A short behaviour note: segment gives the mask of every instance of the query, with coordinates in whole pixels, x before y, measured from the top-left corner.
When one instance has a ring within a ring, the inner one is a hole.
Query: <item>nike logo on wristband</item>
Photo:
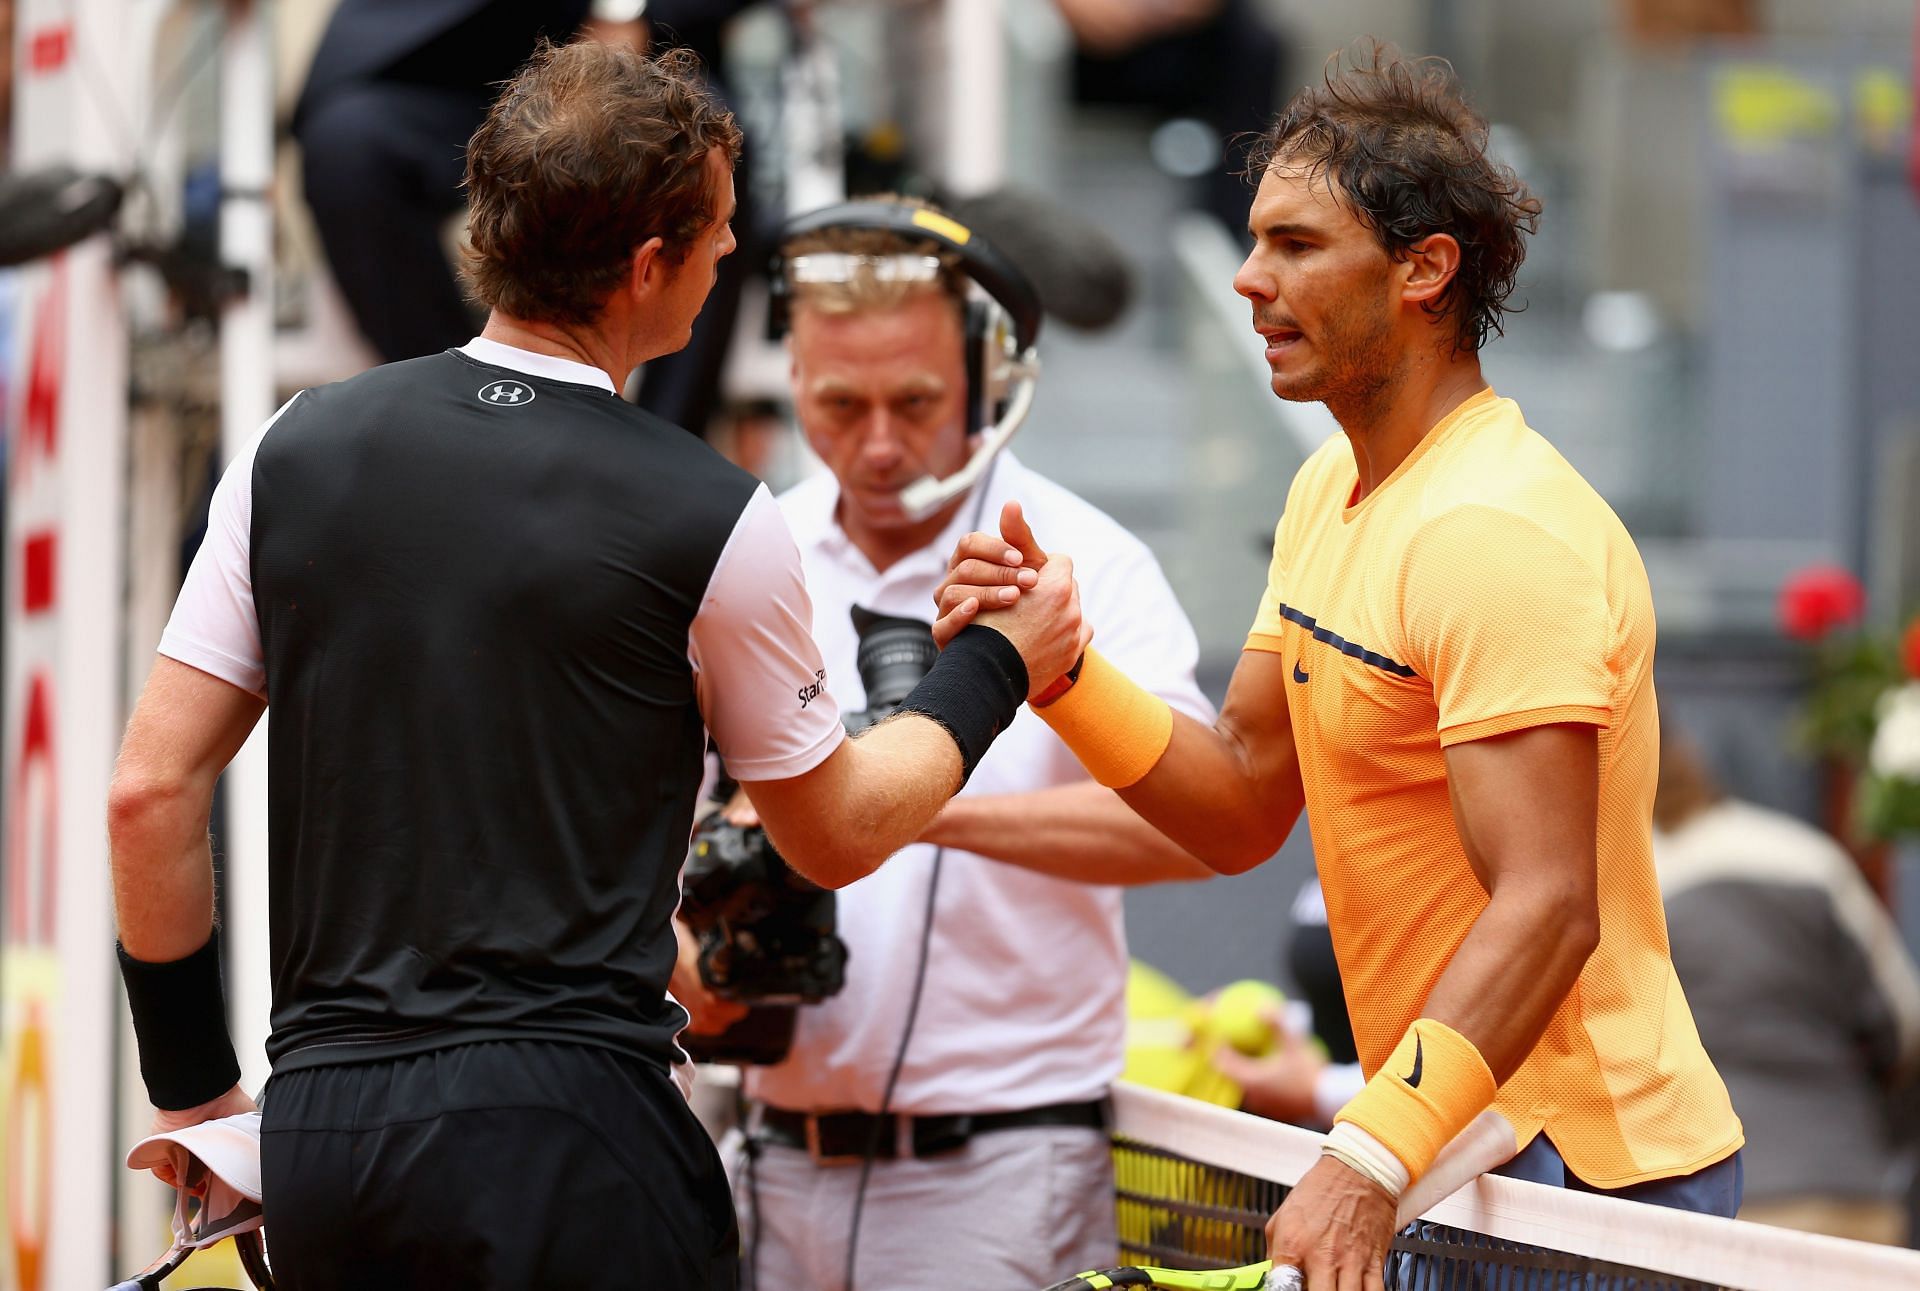
[[[1293,680],[1297,683],[1306,683],[1309,679],[1309,674],[1303,671],[1297,661],[1293,664],[1292,673]]]
[[[1422,1079],[1423,1056],[1422,1038],[1416,1035],[1416,1053],[1411,1073],[1404,1079],[1410,1088],[1418,1088]]]

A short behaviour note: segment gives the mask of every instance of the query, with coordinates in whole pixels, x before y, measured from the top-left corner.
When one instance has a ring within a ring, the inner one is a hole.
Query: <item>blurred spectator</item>
[[[1198,117],[1219,139],[1223,158],[1207,171],[1199,203],[1237,234],[1243,232],[1249,200],[1247,186],[1237,173],[1241,166],[1236,136],[1263,127],[1273,113],[1283,54],[1281,40],[1252,0],[1055,0],[1079,47],[1074,76],[1075,98],[1081,102],[1146,106],[1169,116]]]
[[[305,193],[333,274],[361,330],[386,362],[415,357],[462,344],[477,331],[478,319],[462,295],[444,244],[445,225],[462,207],[463,150],[501,83],[515,72],[542,38],[564,43],[579,32],[612,42],[689,46],[712,68],[722,24],[751,0],[553,0],[536,6],[520,0],[340,0],[317,50],[291,124],[303,150]],[[641,405],[698,433],[710,409],[741,279],[738,270],[750,255],[728,261],[686,351],[649,365]],[[743,202],[751,185],[736,173]]]
[[[419,356],[464,343],[475,332],[475,318],[458,285],[442,242],[442,225],[463,207],[464,144],[480,123],[497,85],[517,69],[541,37],[567,41],[588,15],[590,0],[559,0],[533,7],[504,0],[341,0],[323,36],[293,115],[292,128],[303,148],[304,188],[332,271],[363,333],[386,362]]]
[[[1726,796],[1713,782],[1693,748],[1663,719],[1653,849],[1668,919],[1673,961],[1701,1033],[1746,1128],[1745,1199],[1739,1218],[1888,1244],[1905,1241],[1904,1176],[1910,1166],[1892,1142],[1890,1094],[1911,1077],[1920,1058],[1920,978],[1888,916],[1845,851],[1829,837],[1792,817]]]
[[[1241,1109],[1265,1117],[1320,1128],[1330,1126],[1334,1116],[1365,1084],[1346,1007],[1338,964],[1333,949],[1324,898],[1317,876],[1310,876],[1296,895],[1289,914],[1294,925],[1287,958],[1289,973],[1300,996],[1275,1022],[1282,1038],[1272,1053],[1252,1058],[1228,1049],[1215,1054],[1215,1067],[1242,1088]]]

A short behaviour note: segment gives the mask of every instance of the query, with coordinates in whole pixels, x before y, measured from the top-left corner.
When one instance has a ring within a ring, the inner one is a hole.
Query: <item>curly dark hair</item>
[[[543,43],[526,66],[507,83],[467,147],[468,245],[462,268],[475,300],[517,318],[563,324],[590,324],[627,271],[633,249],[655,235],[662,237],[669,262],[678,264],[714,216],[715,191],[706,160],[714,149],[737,162],[741,137],[733,118],[705,86],[696,56],[676,49],[651,59],[592,39],[560,47]]]
[[[1386,253],[1398,259],[1410,245],[1434,233],[1448,233],[1461,244],[1461,262],[1443,297],[1426,305],[1429,313],[1454,317],[1456,351],[1474,351],[1503,329],[1503,315],[1521,308],[1507,305],[1525,254],[1524,236],[1536,232],[1541,205],[1512,170],[1489,157],[1487,121],[1466,101],[1450,64],[1439,58],[1409,58],[1377,41],[1332,56],[1322,82],[1298,93],[1250,153],[1246,174],[1254,182],[1275,164],[1304,165],[1311,175],[1324,176],[1347,205],[1372,229]]]

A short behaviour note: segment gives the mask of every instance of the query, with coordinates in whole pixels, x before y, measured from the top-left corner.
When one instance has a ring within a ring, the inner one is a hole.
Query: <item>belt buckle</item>
[[[863,1153],[842,1154],[829,1154],[822,1149],[820,1129],[821,1116],[809,1113],[805,1118],[804,1134],[807,1152],[815,1165],[825,1167],[863,1164],[865,1157]]]

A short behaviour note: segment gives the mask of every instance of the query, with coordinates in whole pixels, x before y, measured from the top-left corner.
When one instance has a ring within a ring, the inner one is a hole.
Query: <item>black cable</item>
[[[853,1291],[853,1275],[865,1194],[891,1104],[915,1025],[926,979],[935,906],[945,850],[939,846],[932,857],[915,977],[903,1030],[884,1088],[879,1110],[869,1135],[856,1188],[849,1233],[844,1291]],[[758,1193],[756,1164],[761,1145],[749,1129],[744,1134],[745,1171],[752,1230],[748,1238],[746,1291],[758,1291],[759,1254],[763,1216]],[[745,1130],[746,1122],[744,1086],[736,1091],[738,1115]]]
[[[932,858],[915,976],[903,1030],[884,1088],[879,1110],[870,1133],[857,1184],[851,1216],[845,1274],[843,1282],[844,1291],[853,1291],[858,1238],[867,1187],[878,1152],[881,1134],[890,1127],[889,1117],[893,1097],[915,1026],[926,979],[937,894],[944,860],[945,847],[937,847]]]
[[[905,1022],[863,1158],[851,1215],[843,1291],[853,1291],[858,1238],[866,1191],[877,1155],[880,1135],[887,1129],[893,1097],[916,1022],[927,974],[937,892],[944,859],[945,847],[936,847],[932,858],[916,970]],[[996,457],[976,487],[969,527],[978,531],[999,461]]]

